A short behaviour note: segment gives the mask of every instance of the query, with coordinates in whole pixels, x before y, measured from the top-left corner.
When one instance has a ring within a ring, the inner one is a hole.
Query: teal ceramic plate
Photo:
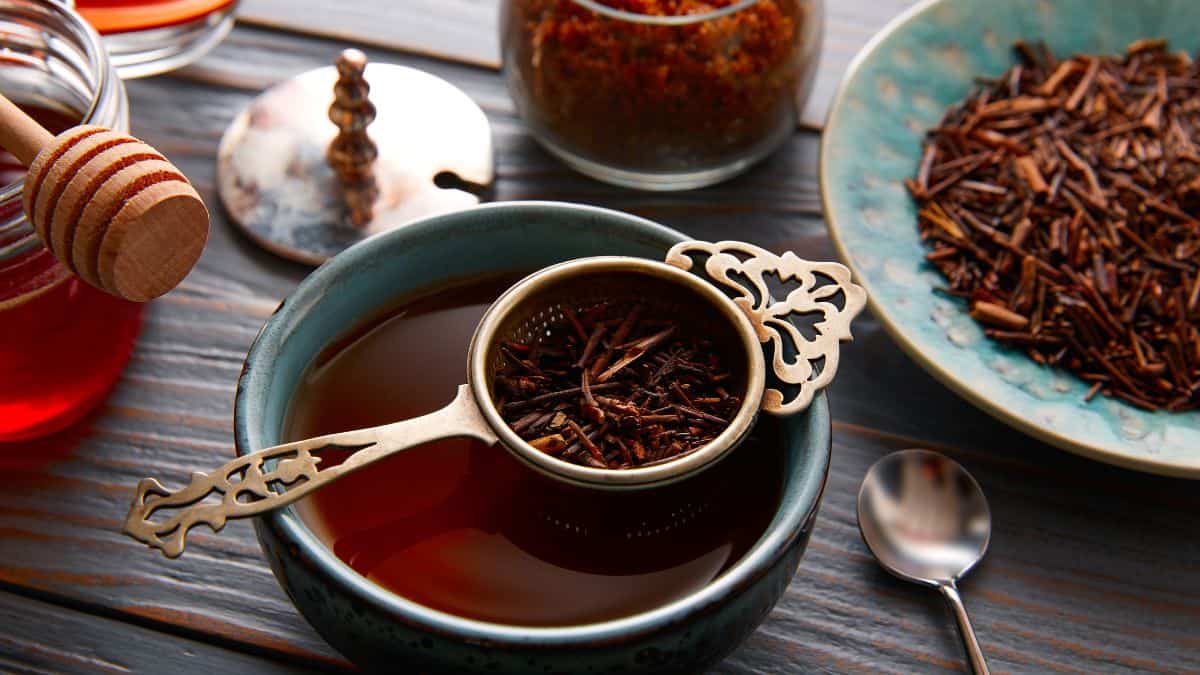
[[[853,62],[830,111],[821,146],[821,191],[829,226],[841,255],[869,290],[873,312],[902,347],[926,369],[969,401],[1010,425],[1064,449],[1105,462],[1156,473],[1200,479],[1200,413],[1148,413],[1101,396],[1084,404],[1085,384],[1064,371],[1047,368],[986,338],[961,304],[930,292],[943,279],[923,258],[926,249],[918,238],[915,207],[901,182],[916,173],[923,131],[936,124],[947,106],[965,97],[977,76],[996,77],[1016,62],[1010,47],[1015,40],[1044,40],[1055,53],[1122,53],[1127,44],[1139,38],[1167,38],[1172,49],[1196,54],[1200,44],[1200,1],[1181,0],[927,0],[893,21],[870,42]]]

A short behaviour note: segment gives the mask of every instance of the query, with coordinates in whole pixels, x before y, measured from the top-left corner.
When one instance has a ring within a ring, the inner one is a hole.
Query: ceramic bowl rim
[[[830,173],[828,166],[836,155],[830,145],[841,120],[840,115],[852,83],[866,64],[875,57],[876,52],[892,35],[918,21],[941,5],[955,0],[921,0],[891,20],[870,39],[851,60],[833,96],[822,132],[818,154],[819,191],[828,231],[839,257],[852,271],[858,283],[867,290],[867,301],[872,314],[902,350],[942,384],[974,406],[1018,431],[1072,453],[1108,464],[1163,475],[1195,479],[1200,477],[1200,469],[1146,456],[1134,457],[1084,442],[1014,414],[975,389],[969,382],[963,380],[950,368],[943,366],[907,335],[902,325],[877,298],[870,278],[859,269],[841,236],[838,220],[844,219],[827,177]]]
[[[454,639],[505,647],[580,647],[622,642],[690,621],[695,615],[713,610],[729,597],[739,595],[778,562],[817,513],[828,475],[832,449],[832,429],[825,392],[814,397],[806,429],[809,462],[796,468],[787,481],[790,486],[765,533],[740,560],[705,587],[662,607],[614,620],[560,627],[537,627],[496,623],[466,618],[421,605],[377,585],[357,573],[316,538],[291,507],[262,516],[260,522],[281,540],[284,552],[292,548],[303,553],[342,595],[380,610],[393,620]],[[260,423],[272,357],[286,336],[283,326],[290,324],[320,297],[330,278],[369,259],[395,241],[424,237],[464,219],[468,222],[497,210],[545,215],[547,211],[566,219],[591,219],[653,235],[657,239],[687,240],[682,233],[637,216],[595,206],[547,201],[522,201],[485,204],[467,210],[431,217],[361,241],[313,271],[289,294],[263,326],[246,355],[235,396],[234,415],[235,449],[241,457],[261,433],[261,428],[250,434],[249,424]],[[258,410],[251,409],[251,397],[260,404]]]

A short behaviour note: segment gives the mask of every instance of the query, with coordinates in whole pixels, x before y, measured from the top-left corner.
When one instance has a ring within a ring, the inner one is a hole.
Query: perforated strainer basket
[[[124,532],[173,558],[183,553],[188,530],[202,522],[219,532],[227,519],[254,516],[289,504],[340,477],[390,455],[427,442],[450,437],[471,437],[503,447],[526,465],[556,480],[596,489],[644,489],[683,480],[717,463],[746,439],[761,411],[780,416],[806,409],[815,393],[831,381],[837,369],[839,341],[850,339],[849,324],[865,305],[865,290],[850,281],[850,272],[838,263],[804,261],[789,252],[780,256],[741,242],[684,242],[670,249],[665,262],[629,257],[582,258],[542,269],[515,284],[491,305],[475,331],[468,353],[468,381],[445,408],[425,416],[381,426],[306,439],[244,455],[207,474],[198,474],[181,490],[170,491],[151,477],[139,482]],[[646,314],[669,317],[704,334],[734,374],[729,384],[742,401],[726,428],[707,444],[669,461],[628,469],[592,468],[561,460],[530,445],[505,423],[494,401],[493,380],[504,361],[499,345],[508,342],[532,343],[563,318],[563,308],[574,309],[600,301],[643,305]],[[354,450],[342,464],[319,470],[320,452],[330,449]],[[816,316],[810,338],[788,320],[789,315]],[[772,299],[767,282],[772,275],[790,289],[781,300]],[[707,279],[689,271],[702,256]],[[767,385],[767,357],[770,353],[770,370],[779,387]],[[219,503],[200,503],[215,492],[220,495]]]

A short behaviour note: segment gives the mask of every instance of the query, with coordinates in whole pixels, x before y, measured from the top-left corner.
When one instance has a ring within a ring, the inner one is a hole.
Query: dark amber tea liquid
[[[301,516],[333,552],[367,579],[423,605],[473,619],[529,626],[573,625],[613,619],[656,608],[702,588],[743,556],[764,531],[779,503],[785,454],[779,428],[765,419],[752,438],[716,467],[680,484],[639,492],[605,492],[563,485],[533,472],[501,447],[468,440],[439,441],[408,450],[334,483],[298,504]],[[289,440],[392,422],[428,413],[447,404],[465,378],[468,342],[485,309],[513,279],[478,281],[430,294],[398,307],[341,339],[310,365],[290,406],[284,437]],[[345,459],[325,453],[326,461]]]

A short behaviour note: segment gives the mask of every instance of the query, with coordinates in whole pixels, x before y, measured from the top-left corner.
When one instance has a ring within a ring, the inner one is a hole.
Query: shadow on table
[[[82,419],[63,430],[45,437],[32,440],[4,443],[0,443],[0,485],[36,474],[42,474],[48,465],[69,459],[74,449],[89,435],[93,423],[99,413],[94,410]]]

